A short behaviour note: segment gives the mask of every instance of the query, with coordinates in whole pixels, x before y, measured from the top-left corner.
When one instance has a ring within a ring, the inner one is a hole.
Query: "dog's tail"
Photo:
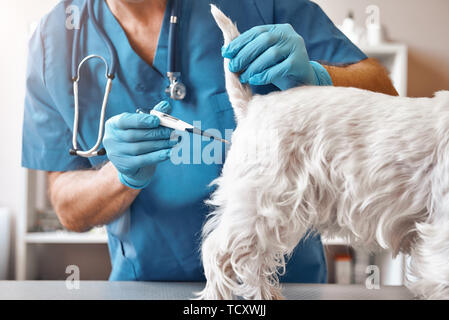
[[[226,86],[230,101],[234,109],[237,119],[244,115],[247,106],[252,97],[252,92],[249,86],[241,83],[239,78],[239,74],[233,73],[229,70],[229,59],[224,58],[224,63]],[[211,4],[211,11],[214,18],[224,37],[224,45],[226,46],[234,39],[240,35],[240,34],[235,24],[220,10],[215,6]]]

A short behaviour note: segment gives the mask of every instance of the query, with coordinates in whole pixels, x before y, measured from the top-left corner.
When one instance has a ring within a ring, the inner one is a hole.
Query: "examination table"
[[[0,281],[0,300],[14,299],[23,300],[35,299],[40,300],[90,300],[94,299],[107,300],[180,300],[193,298],[193,292],[198,292],[204,287],[203,283],[145,282],[119,282],[97,281],[81,281],[78,289],[67,290],[65,281]],[[404,287],[391,287],[385,286],[378,289],[368,289],[363,286],[353,285],[338,285],[324,284],[318,285],[296,284],[283,284],[283,292],[287,299],[298,300],[380,300],[404,300],[413,299],[413,295]]]

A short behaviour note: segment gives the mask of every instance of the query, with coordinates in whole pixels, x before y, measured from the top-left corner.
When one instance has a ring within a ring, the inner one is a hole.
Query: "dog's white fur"
[[[371,250],[380,247],[411,254],[412,260],[411,270],[415,281],[407,284],[416,295],[427,298],[449,298],[449,92],[438,92],[434,98],[411,98],[395,97],[352,88],[322,87],[305,87],[253,97],[249,88],[240,84],[238,76],[229,72],[226,59],[225,66],[227,90],[236,115],[237,127],[232,138],[232,145],[220,177],[214,182],[218,187],[208,203],[215,208],[203,229],[202,257],[207,284],[198,297],[205,299],[229,299],[239,296],[249,299],[271,299],[282,298],[277,274],[285,267],[286,258],[310,229],[329,237],[338,236]],[[239,34],[237,28],[220,10],[212,6],[213,16],[223,32],[226,45]],[[269,147],[257,149],[253,147],[267,141]]]

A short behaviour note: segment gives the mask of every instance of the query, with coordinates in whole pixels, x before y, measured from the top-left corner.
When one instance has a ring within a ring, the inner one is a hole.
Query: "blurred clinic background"
[[[80,267],[82,279],[107,279],[110,268],[106,237],[102,229],[97,229],[84,234],[74,234],[61,230],[46,196],[46,183],[45,174],[21,169],[21,139],[27,45],[27,41],[38,20],[56,4],[58,0],[15,0],[11,1],[0,1],[0,37],[1,41],[0,62],[1,71],[0,86],[0,279],[66,279],[65,267],[74,263]],[[410,97],[432,96],[435,91],[449,88],[449,0],[316,0],[336,25],[340,26],[348,36],[362,48],[368,56],[378,58],[388,70],[399,93]],[[377,264],[381,269],[381,277],[384,284],[402,285],[407,260],[401,256],[392,261],[388,252],[371,256],[351,249],[342,241],[335,239],[326,243],[330,282],[345,283],[357,283],[363,281],[366,264]]]

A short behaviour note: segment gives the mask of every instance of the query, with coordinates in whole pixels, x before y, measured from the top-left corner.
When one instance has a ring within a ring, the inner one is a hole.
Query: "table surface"
[[[204,287],[204,283],[147,282],[119,282],[97,281],[81,281],[78,289],[68,290],[65,281],[0,281],[0,300],[117,300],[182,300],[194,298],[193,292],[198,292]],[[385,287],[370,290],[360,285],[341,285],[323,284],[319,285],[301,284],[283,284],[283,293],[287,299],[297,300],[406,300],[413,299],[413,295],[404,287]]]

